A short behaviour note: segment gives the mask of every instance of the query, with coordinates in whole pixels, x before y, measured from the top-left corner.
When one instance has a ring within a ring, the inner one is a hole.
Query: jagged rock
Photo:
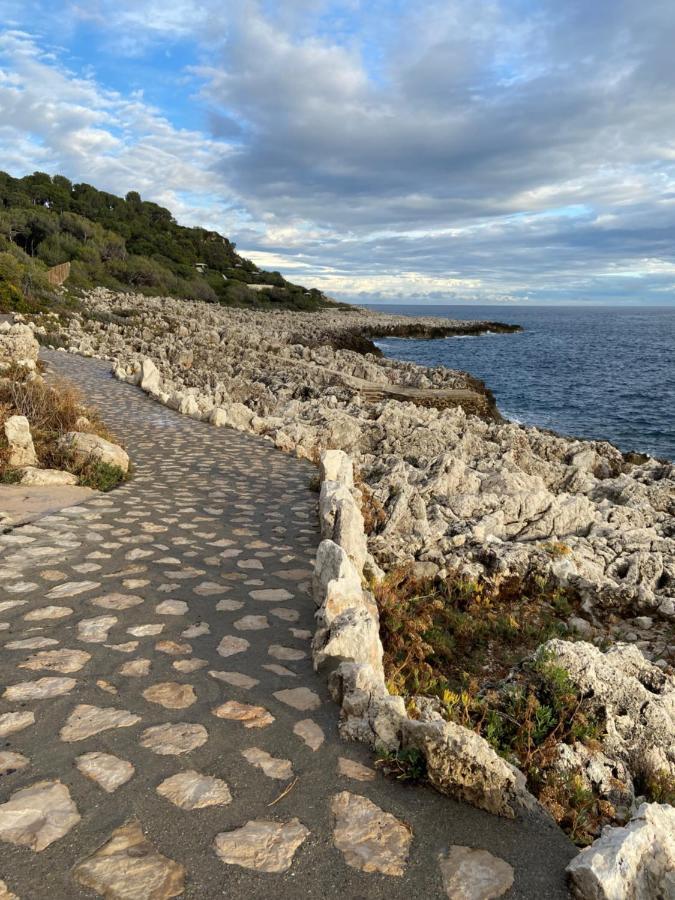
[[[12,325],[8,322],[0,322],[0,375],[11,366],[19,366],[34,370],[36,366],[39,350],[39,343],[35,338],[32,331],[28,326],[21,323],[16,323]]]
[[[59,441],[60,447],[79,463],[83,464],[91,460],[104,463],[118,468],[127,473],[129,466],[129,458],[126,452],[120,446],[106,440],[97,435],[81,432],[67,432]]]
[[[161,375],[155,364],[149,357],[143,360],[141,367],[141,379],[139,383],[141,388],[147,392],[154,395],[159,395],[161,387]]]
[[[218,834],[215,839],[216,853],[223,862],[266,873],[284,873],[291,867],[296,851],[309,835],[309,831],[296,817],[294,819],[284,823],[262,820],[249,821],[243,827]]]
[[[39,465],[31,434],[28,420],[25,416],[15,415],[8,418],[4,424],[4,430],[9,450],[8,465],[17,468],[26,466],[30,467]]]
[[[58,781],[41,781],[13,793],[8,801],[0,805],[0,840],[26,847],[36,852],[40,852],[69,832],[80,820],[80,816],[67,787]]]
[[[652,777],[664,773],[675,779],[675,678],[648,662],[636,646],[625,644],[617,644],[604,653],[590,643],[553,640],[543,645],[537,652],[551,657],[568,673],[572,681],[604,722],[605,732],[601,739],[604,754],[611,760],[625,764],[631,774]]]
[[[333,838],[336,846],[343,853],[346,864],[365,872],[375,872],[392,876],[400,876],[404,874],[413,833],[408,826],[389,813],[385,812],[365,797],[345,791],[334,796],[331,801],[331,812],[334,822]]]
[[[440,792],[496,814],[512,818],[524,808],[533,808],[536,802],[526,789],[524,776],[495,752],[484,739],[473,731],[448,721],[421,721],[406,719],[402,724],[402,742],[404,747],[417,749],[425,756],[428,779]]]
[[[574,858],[567,868],[573,895],[580,900],[651,900],[675,896],[675,809],[667,804],[644,803],[625,827],[617,828],[606,826],[601,835],[591,846],[584,849]]]

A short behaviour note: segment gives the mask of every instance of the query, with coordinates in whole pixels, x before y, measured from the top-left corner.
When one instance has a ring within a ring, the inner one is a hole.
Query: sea
[[[510,334],[491,333],[434,340],[388,338],[375,341],[386,357],[466,371],[482,379],[495,395],[500,411],[508,419],[549,429],[568,436],[610,441],[624,451],[636,451],[675,461],[675,307],[533,306],[476,305],[468,306],[392,305],[372,304],[373,310],[413,316],[425,315],[470,320],[489,320],[522,325],[523,332]]]

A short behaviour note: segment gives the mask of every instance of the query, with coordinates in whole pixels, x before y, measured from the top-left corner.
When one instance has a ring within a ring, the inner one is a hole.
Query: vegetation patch
[[[565,623],[578,606],[578,597],[544,578],[508,579],[496,585],[452,576],[443,581],[413,578],[406,568],[398,568],[373,587],[380,614],[386,680],[390,692],[404,696],[411,717],[418,715],[415,696],[431,697],[437,711],[448,720],[478,732],[502,756],[524,772],[530,789],[578,844],[591,843],[606,823],[617,821],[618,812],[610,802],[596,795],[580,771],[562,774],[556,766],[558,745],[580,743],[597,750],[605,726],[562,668],[542,653],[534,654],[537,646],[554,637],[571,638]],[[378,762],[383,771],[401,780],[425,777],[416,762],[398,754],[387,754]]]
[[[51,379],[49,384],[27,369],[16,366],[4,372],[0,384],[0,482],[6,484],[18,483],[20,476],[18,469],[8,466],[9,453],[4,431],[4,421],[15,415],[25,416],[28,420],[37,457],[42,468],[66,470],[76,475],[81,485],[101,490],[110,490],[126,477],[120,468],[94,461],[78,466],[59,445],[60,437],[70,431],[86,431],[112,442],[118,443],[94,408],[85,406],[81,395],[72,384],[62,379]]]
[[[242,307],[310,310],[336,306],[319,291],[289,282],[278,272],[266,272],[236,253],[236,245],[215,231],[179,226],[168,209],[142,199],[137,192],[129,192],[124,199],[86,184],[74,184],[62,176],[37,172],[19,179],[0,171],[0,312],[35,313],[78,306],[78,292],[100,286],[115,290],[213,302]],[[50,284],[49,269],[70,262],[69,276],[62,288]],[[120,313],[115,311],[105,320],[119,325]]]

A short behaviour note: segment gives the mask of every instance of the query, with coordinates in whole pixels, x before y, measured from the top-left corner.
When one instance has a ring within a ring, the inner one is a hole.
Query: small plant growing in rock
[[[376,758],[375,766],[387,776],[401,782],[408,782],[417,783],[425,780],[427,772],[425,759],[421,751],[415,748],[406,748],[393,751],[381,751]]]

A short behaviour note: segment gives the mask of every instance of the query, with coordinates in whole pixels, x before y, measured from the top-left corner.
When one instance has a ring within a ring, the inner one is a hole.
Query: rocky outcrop
[[[8,446],[8,466],[18,468],[26,466],[36,466],[38,462],[32,438],[28,419],[24,416],[15,415],[8,418],[4,424],[4,431]]]
[[[551,577],[580,595],[584,609],[574,618],[595,642],[627,637],[663,668],[675,658],[670,626],[675,615],[675,540],[671,529],[675,506],[673,465],[649,458],[625,457],[608,443],[574,440],[472,414],[481,411],[461,396],[486,390],[467,374],[395,361],[350,349],[356,337],[390,333],[400,328],[477,327],[481,325],[391,317],[359,310],[312,313],[231,310],[168,299],[124,296],[124,305],[135,312],[122,322],[70,317],[67,337],[74,351],[113,359],[117,377],[142,386],[157,400],[198,419],[255,433],[298,456],[315,460],[323,449],[339,448],[350,454],[380,516],[368,537],[367,554],[383,569],[401,562],[435,565],[441,577],[450,572],[497,581],[512,577]],[[99,289],[83,301],[95,312],[108,310],[116,296]],[[450,392],[458,401],[447,408],[441,399]]]
[[[4,371],[13,366],[20,366],[31,370],[35,369],[39,351],[39,345],[30,327],[20,322],[12,324],[6,322],[0,322],[0,377]]]
[[[315,600],[318,606],[317,629],[313,644],[314,666],[328,673],[331,694],[341,707],[340,731],[345,738],[362,741],[373,747],[390,751],[417,750],[424,758],[429,780],[439,791],[496,814],[511,817],[524,808],[533,808],[537,804],[526,789],[524,776],[495,753],[486,741],[476,733],[423,710],[419,719],[409,719],[403,698],[390,695],[385,683],[377,607],[372,596],[362,585],[362,576],[368,565],[361,513],[356,502],[352,465],[344,451],[326,451],[321,458],[322,484],[319,505],[319,516],[324,539],[318,549],[313,580]]]
[[[77,463],[82,464],[92,461],[103,463],[121,469],[125,474],[129,467],[129,458],[126,452],[118,445],[108,441],[97,435],[83,432],[67,432],[60,440],[60,448],[71,456]]]
[[[606,827],[601,836],[589,847],[583,850],[572,860],[567,869],[573,895],[580,900],[653,900],[675,896],[675,808],[664,804],[644,803],[626,827],[618,828]]]
[[[65,471],[52,469],[43,469],[32,467],[25,467],[21,473],[20,484],[28,486],[52,486],[75,485],[79,482],[76,475]]]
[[[551,640],[539,648],[538,654],[548,656],[564,669],[591,709],[603,724],[602,751],[605,755],[591,760],[596,772],[594,780],[601,785],[603,780],[617,785],[619,775],[623,772],[623,782],[630,791],[631,779],[639,778],[644,782],[664,776],[675,782],[675,678],[648,662],[637,647],[619,643],[604,653],[590,643]],[[570,749],[561,761],[563,769],[570,756],[587,755],[585,749]],[[589,761],[582,759],[582,770],[588,769]]]

